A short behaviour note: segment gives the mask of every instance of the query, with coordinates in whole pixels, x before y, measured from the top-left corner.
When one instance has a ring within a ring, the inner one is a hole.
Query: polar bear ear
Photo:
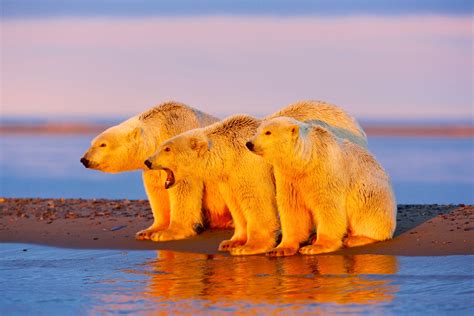
[[[314,125],[316,126],[313,126],[314,130],[318,132],[320,134],[327,134],[330,132],[325,128],[323,127],[318,125]]]
[[[298,136],[299,132],[300,126],[297,125],[297,124],[294,124],[290,125],[289,129],[291,133],[291,135],[295,137],[296,136]]]
[[[197,151],[199,156],[203,154],[208,148],[208,142],[204,140],[196,138],[191,138],[190,141],[190,148],[195,151]]]
[[[143,129],[140,127],[136,127],[129,133],[128,137],[133,140],[137,140],[141,137],[143,133]]]

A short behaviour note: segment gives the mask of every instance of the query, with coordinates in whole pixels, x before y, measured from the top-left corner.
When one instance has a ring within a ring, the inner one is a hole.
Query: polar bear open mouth
[[[169,189],[171,187],[175,184],[175,179],[173,171],[167,168],[163,168],[163,170],[167,173],[167,177],[165,183],[165,189]]]

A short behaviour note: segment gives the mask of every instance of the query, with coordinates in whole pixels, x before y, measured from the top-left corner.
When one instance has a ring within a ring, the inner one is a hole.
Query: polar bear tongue
[[[167,189],[171,187],[175,182],[175,180],[173,172],[169,169],[165,168],[164,171],[166,171],[167,175],[167,177],[165,183],[165,189]]]

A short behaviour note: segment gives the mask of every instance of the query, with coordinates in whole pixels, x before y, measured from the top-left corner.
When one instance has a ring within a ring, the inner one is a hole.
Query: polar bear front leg
[[[225,240],[220,243],[218,250],[221,251],[229,251],[234,248],[245,245],[247,241],[247,222],[243,214],[238,205],[231,196],[227,204],[231,213],[232,219],[234,223],[234,233],[230,240]]]
[[[154,220],[152,225],[146,229],[140,231],[136,233],[135,238],[138,240],[147,240],[151,239],[151,235],[156,232],[168,228],[170,221],[170,213],[169,196],[167,191],[163,185],[164,180],[162,177],[162,171],[151,170],[143,172],[143,177],[144,185],[151,208]]]
[[[310,211],[301,203],[298,190],[295,186],[294,181],[277,177],[277,202],[280,218],[282,235],[282,239],[279,245],[275,248],[266,253],[269,256],[290,256],[295,254],[298,252],[301,243],[308,239],[309,234],[313,226],[313,222]]]
[[[311,255],[332,252],[341,248],[343,244],[342,240],[347,231],[347,219],[345,211],[340,203],[328,201],[329,202],[313,207],[312,210],[312,214],[314,218],[314,222],[317,223],[317,237],[311,245],[300,248],[300,254]]]
[[[164,241],[184,239],[197,235],[196,228],[203,227],[202,209],[203,189],[203,182],[199,180],[186,179],[178,182],[172,188],[168,189],[170,204],[170,223],[167,229],[154,232],[151,236],[151,240],[156,241]]]
[[[308,239],[312,224],[312,220],[308,211],[304,209],[290,209],[285,210],[280,209],[280,215],[282,234],[282,239],[279,245],[275,248],[267,252],[267,256],[277,257],[278,256],[290,256],[298,253],[301,243]]]
[[[247,227],[247,233],[248,237],[247,242],[243,245],[230,249],[230,255],[249,255],[262,254],[267,252],[275,246],[275,239],[276,241],[275,231],[276,229],[268,227],[262,228],[262,224],[251,219],[249,219]]]
[[[276,231],[280,228],[277,216],[277,210],[273,186],[261,186],[258,188],[246,187],[247,191],[241,187],[240,191],[241,195],[239,198],[240,202],[240,206],[247,222],[247,242],[243,246],[235,248],[229,252],[233,255],[252,255],[265,253],[276,246]]]

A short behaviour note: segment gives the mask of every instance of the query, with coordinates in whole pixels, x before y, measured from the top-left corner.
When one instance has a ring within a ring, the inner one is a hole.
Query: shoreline
[[[99,199],[93,200],[75,199],[0,198],[0,242],[37,244],[67,248],[139,250],[164,250],[208,254],[217,254],[218,243],[232,235],[232,230],[210,230],[189,239],[165,242],[137,241],[134,237],[136,232],[149,226],[152,222],[152,214],[147,200],[113,200]],[[474,205],[438,205],[398,205],[397,227],[393,240],[360,247],[340,250],[330,255],[373,254],[409,256],[427,256],[470,255],[474,254]]]

